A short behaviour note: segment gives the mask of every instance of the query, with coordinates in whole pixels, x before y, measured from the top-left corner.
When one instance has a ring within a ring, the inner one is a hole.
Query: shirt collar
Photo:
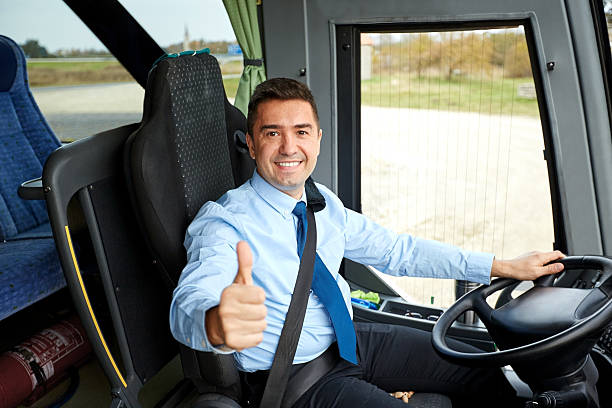
[[[259,175],[256,168],[250,181],[251,186],[258,195],[285,218],[291,216],[293,210],[298,201],[302,201],[307,204],[306,194],[303,192],[300,200],[297,200],[274,187]]]

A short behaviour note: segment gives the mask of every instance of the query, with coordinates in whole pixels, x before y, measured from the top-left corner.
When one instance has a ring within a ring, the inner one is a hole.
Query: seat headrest
[[[15,82],[17,74],[17,70],[19,63],[23,64],[25,59],[21,50],[15,42],[7,37],[0,35],[0,92],[6,92],[10,90]]]

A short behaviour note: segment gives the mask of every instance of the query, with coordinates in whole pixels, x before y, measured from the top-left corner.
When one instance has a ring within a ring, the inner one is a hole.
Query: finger
[[[244,349],[257,346],[263,339],[263,333],[256,334],[245,335],[235,336],[231,336],[230,338],[226,338],[226,345],[231,348],[240,351],[244,350]]]
[[[251,321],[264,320],[267,315],[267,309],[265,305],[245,304],[237,304],[232,311],[232,316],[239,320]]]
[[[539,254],[539,259],[543,264],[547,264],[548,263],[564,257],[566,256],[561,252],[557,250],[556,251],[552,251]]]
[[[238,261],[238,271],[236,276],[233,283],[236,283],[246,285],[253,285],[252,274],[252,253],[250,247],[246,241],[240,241],[237,245],[236,249]]]
[[[228,322],[224,325],[224,330],[226,333],[226,335],[235,336],[251,335],[254,334],[263,333],[267,326],[267,321],[263,320],[252,321],[242,320],[235,320]]]
[[[231,285],[222,293],[222,297],[235,304],[264,304],[265,300],[265,291],[260,287],[254,285],[248,286],[240,283],[236,283]]]
[[[555,274],[560,272],[564,269],[564,265],[560,263],[554,263],[552,264],[551,264],[544,266],[545,274]]]

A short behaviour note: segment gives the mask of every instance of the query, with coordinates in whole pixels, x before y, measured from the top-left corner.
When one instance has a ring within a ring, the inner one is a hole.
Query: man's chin
[[[291,182],[283,182],[275,181],[270,183],[274,187],[280,191],[289,195],[294,196],[298,194],[301,196],[301,194],[304,188],[304,181],[299,183]]]
[[[279,190],[286,192],[293,191],[304,187],[304,182],[300,183],[285,183],[273,182],[272,185]]]

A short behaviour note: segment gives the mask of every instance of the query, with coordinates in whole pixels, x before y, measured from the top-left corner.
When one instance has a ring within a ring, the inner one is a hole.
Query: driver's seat
[[[183,244],[186,228],[204,202],[218,199],[222,194],[247,180],[254,170],[254,164],[248,153],[245,140],[246,120],[243,114],[228,102],[224,91],[220,69],[216,60],[206,50],[165,57],[154,66],[149,74],[145,96],[143,118],[139,127],[125,143],[125,172],[132,203],[155,266],[163,278],[170,293],[175,288],[186,261],[186,253]],[[240,399],[240,381],[231,355],[221,355],[196,351],[181,344],[180,351],[185,376],[192,380],[200,393],[206,394],[196,406],[237,406]]]
[[[228,190],[243,183],[253,174],[254,163],[249,156],[245,141],[246,121],[244,115],[227,101],[218,62],[206,52],[192,52],[166,57],[155,65],[149,74],[145,96],[143,119],[139,127],[128,139],[125,149],[125,167],[127,183],[135,213],[152,256],[152,262],[163,277],[170,293],[176,285],[186,261],[186,255],[183,243],[186,228],[205,201],[217,199]],[[241,400],[240,380],[231,355],[221,355],[196,351],[181,345],[181,357],[185,375],[193,381],[202,395],[195,403],[195,407],[238,407]],[[436,394],[418,394],[408,407],[451,407],[450,401],[446,397]]]

